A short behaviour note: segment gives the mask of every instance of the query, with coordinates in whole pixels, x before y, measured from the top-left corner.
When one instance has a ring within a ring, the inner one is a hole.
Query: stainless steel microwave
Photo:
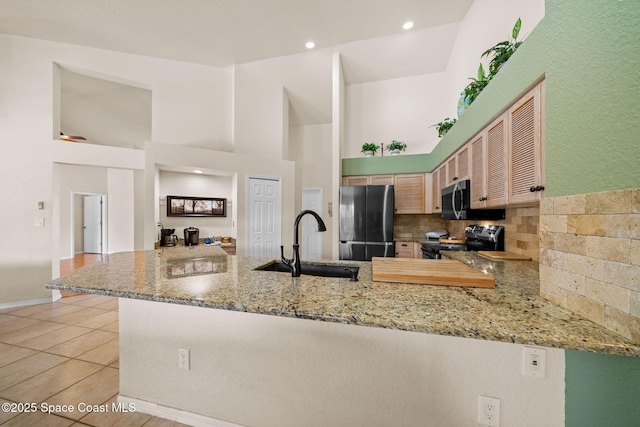
[[[463,180],[442,189],[442,215],[443,219],[454,220],[494,220],[505,219],[505,209],[471,209],[470,196],[471,191],[470,180]]]

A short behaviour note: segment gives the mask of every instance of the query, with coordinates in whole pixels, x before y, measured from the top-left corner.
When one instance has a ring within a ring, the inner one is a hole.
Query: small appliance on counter
[[[199,229],[194,227],[189,227],[184,229],[183,234],[184,232],[184,242],[185,246],[191,246],[198,245],[199,239]]]
[[[422,259],[441,259],[440,251],[444,250],[465,251],[504,251],[504,226],[472,224],[465,229],[465,239],[457,239],[439,238],[438,241],[428,241],[422,244]]]
[[[162,228],[161,233],[160,246],[175,246],[178,240],[178,236],[174,235],[175,229],[166,229]]]
[[[436,229],[438,230],[433,230],[426,233],[425,234],[427,241],[431,241],[434,240],[438,241],[440,238],[444,238],[448,237],[448,231],[443,229]]]

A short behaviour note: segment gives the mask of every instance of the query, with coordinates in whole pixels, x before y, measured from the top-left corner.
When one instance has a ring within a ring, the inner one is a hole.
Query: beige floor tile
[[[30,339],[36,337],[44,335],[61,328],[65,326],[62,324],[42,321],[32,325],[0,335],[0,342],[8,344],[16,344]]]
[[[75,301],[74,304],[88,307],[103,304],[111,301],[114,298],[102,295],[96,295],[90,294],[91,297]]]
[[[88,333],[92,331],[92,329],[75,326],[66,326],[48,333],[25,341],[21,341],[18,345],[36,350],[45,350],[47,349]]]
[[[86,416],[89,412],[85,408],[104,404],[115,394],[117,394],[119,389],[119,370],[106,367],[89,376],[59,393],[47,399],[47,403],[54,405],[74,405],[77,411],[66,413],[59,413],[59,415],[78,420]],[[82,404],[84,408],[80,406]]]
[[[9,312],[13,315],[26,317],[30,317],[35,314],[45,311],[51,310],[51,303],[45,304],[40,304],[23,307],[19,307],[12,310]]]
[[[68,361],[58,365],[9,388],[0,392],[0,397],[13,401],[20,402],[46,402],[47,399],[103,368],[99,365],[77,360],[68,360]]]
[[[144,424],[144,427],[188,427],[187,425],[177,422],[157,417],[151,417],[151,418],[148,422]]]
[[[0,397],[6,398],[10,398],[10,395],[5,395],[4,390],[50,369],[67,361],[67,358],[56,355],[38,352],[32,355],[0,368]],[[13,400],[16,402],[28,402],[25,400]]]
[[[77,323],[77,326],[81,326],[87,328],[98,329],[115,322],[118,321],[118,311],[109,311],[102,314]]]
[[[112,299],[110,300],[94,306],[96,308],[101,308],[101,309],[117,311],[119,310],[119,303],[118,299],[114,297],[109,297]]]
[[[119,322],[115,322],[100,328],[100,330],[117,333],[119,333]]]
[[[103,365],[110,365],[119,360],[119,339],[115,339],[86,352],[76,357],[78,359]]]
[[[118,338],[118,334],[105,331],[95,330],[82,336],[75,338],[53,347],[47,349],[47,352],[69,357],[76,357],[101,345]]]
[[[18,416],[19,414],[20,413],[10,411],[0,410],[0,425],[5,425],[2,423],[4,423],[9,420]],[[6,403],[13,403],[1,398],[0,399],[0,405]]]
[[[35,354],[34,350],[24,348],[0,343],[0,367],[7,365],[16,361]]]
[[[109,366],[114,368],[119,369],[119,360],[110,365]]]
[[[42,322],[36,319],[13,316],[7,315],[3,316],[3,320],[0,324],[0,336],[6,333],[12,332],[17,330],[23,328],[40,323]]]
[[[58,321],[57,319],[65,315],[85,309],[86,308],[82,306],[72,305],[52,304],[50,310],[46,311],[40,312],[29,317],[37,319],[51,321]]]
[[[36,426],[57,427],[64,427],[73,425],[75,421],[41,411],[33,413],[23,413],[16,417],[9,420],[6,424],[1,424],[5,427],[32,427]]]
[[[107,413],[95,413],[89,414],[82,418],[81,421],[87,424],[98,427],[109,427],[113,426],[124,427],[138,427],[143,425],[152,418],[151,416],[146,414],[133,412],[128,413],[111,411]],[[113,403],[117,403],[117,395],[111,398],[107,403],[109,406],[110,411]]]
[[[56,322],[59,322],[67,324],[71,324],[76,325],[86,320],[103,314],[109,311],[90,307],[88,307],[81,310],[61,316],[56,319]]]

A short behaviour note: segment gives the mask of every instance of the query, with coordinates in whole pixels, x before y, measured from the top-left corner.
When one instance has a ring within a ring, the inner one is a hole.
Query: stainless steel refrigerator
[[[340,242],[339,253],[340,260],[357,260],[370,261],[372,257],[395,257],[395,243],[393,237],[394,207],[394,187],[390,185],[370,185],[368,186],[344,186],[340,188],[340,225],[339,238]]]

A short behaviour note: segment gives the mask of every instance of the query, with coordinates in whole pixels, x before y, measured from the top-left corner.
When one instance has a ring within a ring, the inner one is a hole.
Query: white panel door
[[[246,251],[248,256],[270,257],[279,257],[280,253],[281,235],[281,185],[279,180],[271,179],[253,178],[249,178],[248,191],[247,240],[247,247]]]
[[[305,215],[301,221],[302,226],[300,239],[301,247],[301,255],[302,259],[317,260],[322,260],[322,233],[318,231],[318,225],[316,219],[311,215]],[[302,210],[312,210],[322,217],[322,188],[306,188],[302,190]]]
[[[98,195],[83,196],[83,252],[88,253],[102,253],[102,196]]]

